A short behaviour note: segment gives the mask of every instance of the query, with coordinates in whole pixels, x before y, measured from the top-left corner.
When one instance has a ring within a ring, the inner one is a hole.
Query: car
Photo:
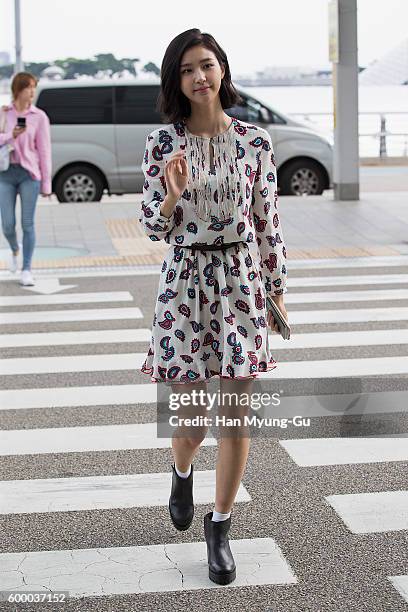
[[[59,202],[80,202],[99,201],[105,190],[110,194],[141,193],[144,178],[141,168],[147,135],[164,123],[156,109],[160,83],[149,80],[86,80],[78,79],[59,81],[39,81],[34,103],[48,114],[51,125],[52,153],[53,169],[52,186]],[[265,128],[271,135],[277,162],[279,195],[314,195],[332,187],[332,145],[325,137],[255,98],[244,87],[235,87],[244,101],[239,105],[225,110],[230,116]]]

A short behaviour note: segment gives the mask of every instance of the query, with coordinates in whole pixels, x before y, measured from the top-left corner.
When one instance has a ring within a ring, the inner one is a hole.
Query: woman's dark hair
[[[191,113],[191,105],[189,100],[182,92],[180,86],[180,64],[184,53],[192,47],[200,45],[213,52],[221,66],[225,68],[225,74],[221,82],[219,93],[220,101],[223,109],[231,108],[242,100],[231,81],[231,75],[228,60],[226,54],[213,37],[207,33],[202,33],[197,27],[181,33],[172,40],[166,49],[161,68],[161,86],[157,104],[157,109],[165,121],[175,123],[189,117]]]

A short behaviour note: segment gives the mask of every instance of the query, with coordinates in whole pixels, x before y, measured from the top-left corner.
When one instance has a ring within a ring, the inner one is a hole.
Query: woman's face
[[[36,89],[36,83],[32,80],[29,85],[20,91],[17,97],[17,98],[21,103],[26,104],[31,104],[33,101]]]
[[[203,46],[194,46],[186,51],[183,55],[180,64],[180,86],[183,93],[190,101],[193,104],[198,104],[207,105],[216,99],[221,85],[221,81],[225,73],[225,69],[221,67],[214,53]]]

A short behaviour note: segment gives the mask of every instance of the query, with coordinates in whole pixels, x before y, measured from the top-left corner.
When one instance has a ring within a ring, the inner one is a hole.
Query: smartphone
[[[266,306],[268,311],[271,311],[276,324],[277,324],[280,335],[286,340],[290,340],[290,327],[287,322],[282,313],[274,301],[268,295],[266,298]]]
[[[24,117],[18,117],[17,120],[17,127],[24,128],[26,127],[26,118]]]

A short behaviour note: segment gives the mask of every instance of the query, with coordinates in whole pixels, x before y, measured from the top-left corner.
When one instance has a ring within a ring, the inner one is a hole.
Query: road
[[[32,290],[22,289],[12,280],[1,280],[0,324],[2,353],[0,507],[2,526],[0,561],[0,589],[67,590],[71,596],[64,602],[6,609],[113,611],[225,611],[240,610],[284,612],[404,612],[408,610],[408,459],[406,398],[408,391],[408,262],[387,266],[388,256],[381,265],[367,257],[366,264],[317,264],[312,260],[293,263],[286,302],[293,333],[289,343],[270,336],[278,368],[261,384],[278,389],[282,398],[281,415],[296,414],[310,417],[310,427],[272,427],[252,439],[249,459],[232,516],[231,545],[237,564],[237,580],[225,588],[208,581],[203,525],[204,514],[213,508],[216,452],[215,438],[206,441],[195,460],[196,514],[191,528],[182,534],[173,528],[167,512],[171,464],[170,440],[156,437],[155,385],[138,369],[147,351],[158,279],[157,274],[101,272],[46,277]]]

